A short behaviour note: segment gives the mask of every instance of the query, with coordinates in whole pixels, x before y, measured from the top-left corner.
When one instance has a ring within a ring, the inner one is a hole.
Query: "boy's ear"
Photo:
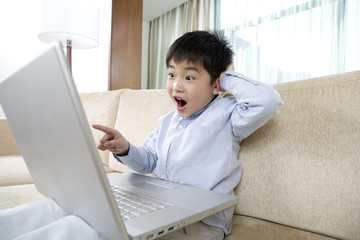
[[[218,77],[215,81],[213,85],[213,94],[215,95],[219,93],[221,88],[220,87],[220,77]]]

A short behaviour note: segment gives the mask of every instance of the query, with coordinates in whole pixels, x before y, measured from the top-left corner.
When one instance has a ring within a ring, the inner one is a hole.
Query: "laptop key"
[[[124,221],[132,218],[138,216],[149,213],[166,208],[173,205],[158,200],[156,199],[144,196],[140,196],[136,194],[121,188],[117,186],[111,186],[115,200],[118,206],[121,216]]]

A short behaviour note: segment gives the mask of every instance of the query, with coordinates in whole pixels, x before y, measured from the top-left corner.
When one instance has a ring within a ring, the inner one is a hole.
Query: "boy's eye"
[[[196,79],[190,76],[186,76],[185,79],[188,80],[193,80]]]
[[[173,78],[174,76],[174,74],[172,73],[168,73],[168,77]]]

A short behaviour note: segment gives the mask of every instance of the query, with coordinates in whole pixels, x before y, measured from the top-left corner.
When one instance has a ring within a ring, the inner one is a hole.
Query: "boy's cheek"
[[[167,92],[170,94],[172,89],[172,86],[169,80],[167,80],[166,87]]]
[[[166,89],[168,93],[168,94],[172,101],[174,101],[172,94],[172,88],[168,88],[168,86]]]

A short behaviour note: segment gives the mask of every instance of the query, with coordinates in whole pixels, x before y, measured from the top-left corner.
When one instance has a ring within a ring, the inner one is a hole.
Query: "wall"
[[[0,46],[0,82],[19,68],[41,53],[48,45],[37,39],[37,35],[40,30],[40,0],[9,0],[0,2],[0,27],[1,31]],[[108,87],[108,75],[109,59],[108,54],[110,41],[111,19],[111,0],[91,0],[100,8],[99,37],[99,44],[97,48],[91,49],[74,49],[72,53],[72,67],[74,80],[79,92],[87,92],[106,91]],[[0,105],[0,118],[5,116]]]
[[[0,27],[3,37],[0,38],[0,82],[15,71],[46,49],[48,45],[38,40],[37,35],[40,30],[40,0],[9,0],[0,2]],[[73,49],[72,56],[72,64],[74,80],[77,86],[79,92],[87,92],[106,91],[108,86],[109,55],[111,27],[111,11],[112,0],[92,0],[100,8],[99,39],[99,46],[93,49],[79,50]],[[148,52],[149,30],[150,25],[149,21],[143,21],[142,28],[141,86],[142,90],[147,88],[148,63]],[[0,118],[5,116],[0,105]]]

